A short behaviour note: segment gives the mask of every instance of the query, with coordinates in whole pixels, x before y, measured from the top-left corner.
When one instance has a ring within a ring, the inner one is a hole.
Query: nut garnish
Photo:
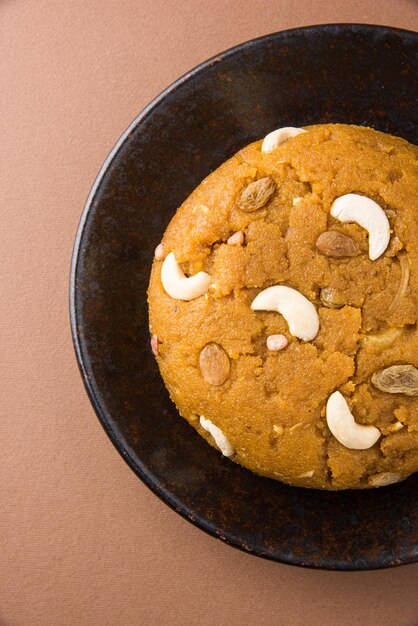
[[[394,256],[404,248],[404,244],[400,241],[399,237],[395,235],[391,237],[390,245],[388,247],[386,251],[386,255],[390,257]]]
[[[283,349],[288,345],[288,341],[284,334],[277,334],[275,335],[271,335],[267,337],[267,348],[272,351],[279,351]]]
[[[344,301],[344,297],[342,293],[330,287],[326,287],[321,289],[320,294],[320,300],[323,305],[329,308],[336,309],[342,308],[346,304]]]
[[[290,127],[282,127],[270,133],[264,138],[261,149],[262,152],[270,152],[289,139],[294,137],[299,134],[300,134],[308,131],[300,128]]]
[[[242,230],[236,232],[228,238],[227,243],[228,245],[235,246],[241,246],[244,242],[244,234]]]
[[[159,354],[159,343],[158,338],[156,334],[153,334],[151,337],[151,348],[154,355],[154,356],[158,356]]]
[[[380,487],[388,485],[399,482],[401,478],[401,474],[394,472],[383,472],[368,477],[368,484],[373,487]]]
[[[284,430],[283,426],[279,425],[273,425],[273,430],[280,436],[282,436],[284,432]]]
[[[164,258],[165,254],[164,247],[162,243],[160,243],[155,249],[154,256],[156,260],[161,260]]]
[[[235,452],[233,447],[225,435],[220,428],[215,425],[211,420],[207,419],[203,416],[201,416],[199,421],[203,429],[210,433],[218,447],[224,456],[228,457],[232,456]]]
[[[296,477],[299,478],[309,478],[313,477],[314,473],[314,470],[310,470]]]
[[[299,422],[289,428],[288,433],[291,434],[297,429],[301,428],[302,427],[306,427],[307,424],[303,422]],[[309,424],[308,425],[309,427]]]
[[[351,257],[357,256],[360,252],[360,250],[356,242],[350,237],[336,231],[327,231],[322,233],[319,236],[316,242],[316,247],[323,255],[334,258]]]
[[[276,184],[274,180],[269,177],[264,177],[249,184],[242,193],[238,201],[238,205],[243,211],[251,212],[259,209],[266,205],[276,190]]]
[[[283,316],[288,324],[290,333],[295,336],[305,341],[310,341],[314,339],[319,329],[319,318],[315,307],[308,299],[295,289],[281,285],[277,285],[268,288],[260,292],[253,301],[251,305],[252,309],[258,311],[277,311]]]
[[[202,350],[199,357],[199,365],[202,375],[209,384],[216,386],[222,385],[228,378],[230,370],[230,361],[228,356],[222,347],[215,343],[209,343]]]
[[[190,277],[186,277],[177,261],[173,252],[170,252],[164,261],[161,270],[161,279],[163,287],[167,294],[173,298],[176,299],[189,301],[201,296],[207,291],[211,283],[211,276],[202,271]]]
[[[364,450],[373,446],[381,436],[380,430],[374,426],[364,425],[356,423],[346,401],[339,391],[332,393],[327,402],[326,409],[326,420],[329,428],[334,437],[343,445],[350,449]]]
[[[388,315],[390,315],[396,311],[400,304],[408,288],[410,275],[410,262],[407,253],[399,254],[399,261],[401,268],[401,279],[398,288],[397,292],[393,300],[388,309]]]
[[[403,394],[409,396],[418,396],[418,369],[412,365],[408,364],[391,366],[373,374],[371,380],[372,384],[380,390],[384,392],[395,394]]]
[[[337,198],[332,204],[330,214],[341,222],[355,222],[368,231],[369,235],[369,258],[374,261],[381,256],[388,246],[390,239],[390,225],[387,217],[383,209],[376,202],[369,198],[358,194],[349,193]]]
[[[369,335],[365,335],[361,342],[362,343],[367,345],[383,347],[388,347],[392,345],[398,337],[404,333],[404,328],[388,328],[381,332],[376,334]]]

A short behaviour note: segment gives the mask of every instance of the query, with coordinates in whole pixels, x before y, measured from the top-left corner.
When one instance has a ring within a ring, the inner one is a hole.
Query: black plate
[[[373,569],[418,561],[418,474],[401,484],[379,490],[332,493],[290,487],[257,476],[227,460],[205,443],[179,415],[170,401],[149,348],[146,292],[154,249],[175,210],[205,176],[239,148],[280,126],[330,122],[363,124],[401,136],[417,144],[417,68],[418,35],[412,32],[366,25],[324,25],[281,32],[245,43],[204,63],[173,84],[136,118],[105,161],[88,199],[76,239],[71,276],[71,320],[75,347],[85,386],[104,429],[132,470],[167,504],[208,533],[253,554],[286,563],[329,569]]]

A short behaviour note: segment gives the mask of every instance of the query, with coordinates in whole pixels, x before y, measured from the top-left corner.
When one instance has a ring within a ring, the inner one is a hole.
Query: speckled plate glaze
[[[418,142],[418,34],[406,31],[366,25],[323,25],[276,33],[238,46],[198,66],[167,89],[132,122],[103,165],[86,204],[75,244],[71,281],[71,322],[77,357],[88,394],[105,431],[130,467],[164,502],[205,531],[244,551],[280,562],[318,568],[353,570],[380,568],[418,561],[418,474],[403,483],[378,490],[333,493],[293,488],[255,475],[224,458],[204,442],[178,414],[167,393],[150,349],[146,296],[153,251],[174,212],[198,183],[236,150],[280,126],[332,122],[363,124]]]

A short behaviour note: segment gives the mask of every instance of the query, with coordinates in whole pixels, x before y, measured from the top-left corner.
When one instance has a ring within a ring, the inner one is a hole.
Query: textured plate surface
[[[418,35],[408,31],[361,25],[324,25],[281,32],[240,45],[199,66],[163,92],[130,126],[106,161],[94,185],[81,220],[74,251],[71,284],[71,322],[76,351],[84,382],[97,414],[109,437],[136,474],[171,507],[206,531],[243,550],[281,562],[328,569],[373,569],[418,561],[418,474],[401,484],[374,491],[331,493],[294,488],[256,476],[229,461],[206,444],[178,414],[167,394],[149,346],[146,292],[154,249],[177,207],[203,178],[239,148],[280,126],[330,122],[364,124],[418,142],[417,98],[418,94]]]

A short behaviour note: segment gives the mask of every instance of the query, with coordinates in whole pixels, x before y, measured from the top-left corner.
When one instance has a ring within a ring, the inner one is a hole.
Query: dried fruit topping
[[[350,237],[336,231],[326,231],[319,236],[316,242],[317,249],[325,256],[336,258],[356,256],[361,252],[356,242]]]
[[[403,365],[395,365],[384,369],[379,372],[375,372],[372,376],[371,382],[375,387],[384,392],[395,394],[404,394],[410,396],[418,396],[418,369],[412,365],[408,364]]]
[[[265,177],[251,183],[244,189],[238,202],[238,206],[244,211],[251,212],[259,209],[266,205],[276,190],[276,184],[274,180],[269,177]]]
[[[399,482],[401,478],[400,474],[396,472],[381,472],[383,473],[376,474],[369,477],[368,480],[369,485],[373,487],[380,487],[388,485]]]
[[[399,337],[404,333],[405,328],[389,328],[379,333],[370,335],[365,335],[361,342],[363,344],[385,348],[391,346],[395,341]]]
[[[344,295],[337,290],[329,287],[327,287],[320,290],[320,300],[323,305],[329,308],[337,309],[342,308],[346,304],[344,301]]]
[[[202,350],[199,357],[199,365],[202,375],[209,384],[216,386],[222,385],[228,378],[230,370],[230,361],[228,356],[222,347],[215,343],[209,343]]]

